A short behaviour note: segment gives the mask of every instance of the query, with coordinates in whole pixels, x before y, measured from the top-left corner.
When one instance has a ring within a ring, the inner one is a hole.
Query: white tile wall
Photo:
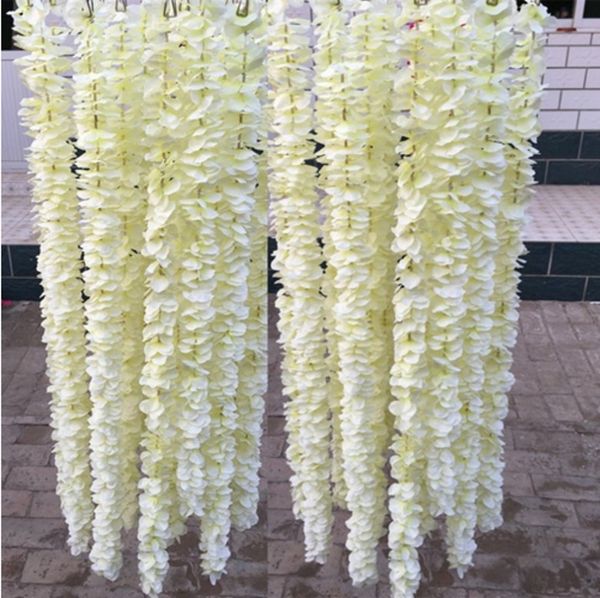
[[[551,110],[559,108],[561,92],[560,90],[546,90],[542,96],[541,105],[541,110]]]
[[[568,49],[567,47],[547,47],[545,53],[546,67],[559,67],[566,66],[567,53]]]
[[[554,111],[546,110],[541,111],[540,119],[542,128],[548,130],[576,130],[577,128],[578,115],[579,115],[578,111],[562,111],[558,110]]]
[[[579,46],[569,47],[567,66],[572,67],[595,67],[600,65],[600,46],[587,46],[583,47]]]
[[[600,89],[600,68],[595,69],[587,69],[586,88],[596,88]]]
[[[546,88],[542,101],[541,124],[545,130],[600,130],[600,33],[556,32],[548,35],[545,53],[547,70],[544,81]]]
[[[596,110],[594,111],[581,111],[579,119],[578,128],[581,130],[600,130],[600,110]]]
[[[589,46],[591,42],[591,33],[574,33],[560,32],[551,34],[548,37],[547,44],[550,45],[568,46],[579,45]]]
[[[550,88],[557,88],[561,89],[568,88],[574,88],[578,89],[583,88],[586,74],[586,68],[549,68],[546,72],[544,78],[544,83]]]
[[[592,110],[596,109],[600,110],[600,90],[586,90],[580,89],[578,90],[563,90],[562,93],[560,107],[562,109],[585,109]]]

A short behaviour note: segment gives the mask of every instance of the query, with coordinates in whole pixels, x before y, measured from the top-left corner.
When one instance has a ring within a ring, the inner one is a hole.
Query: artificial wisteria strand
[[[122,564],[121,547],[122,512],[120,450],[121,428],[121,376],[123,332],[122,324],[123,310],[122,293],[126,255],[122,243],[123,225],[117,179],[119,166],[118,140],[112,124],[119,118],[114,91],[106,82],[103,60],[108,56],[100,51],[100,30],[109,30],[119,26],[111,23],[111,7],[104,6],[95,15],[87,14],[79,20],[76,38],[76,61],[74,67],[74,120],[77,127],[77,145],[83,152],[77,159],[79,196],[81,200],[83,240],[82,245],[86,266],[84,277],[86,326],[88,342],[87,370],[90,378],[91,417],[90,461],[92,468],[92,495],[95,505],[93,525],[93,545],[89,556],[94,570],[112,580],[117,578]],[[118,47],[113,45],[109,57]]]
[[[394,107],[396,125],[405,138],[398,148],[404,156],[399,165],[397,175],[398,202],[395,211],[394,237],[392,247],[397,257],[396,274],[397,283],[393,298],[394,312],[393,343],[394,359],[390,374],[391,400],[389,408],[394,417],[394,434],[390,463],[393,482],[389,488],[389,510],[392,519],[388,531],[390,578],[394,596],[411,596],[418,589],[421,573],[417,550],[430,526],[429,497],[426,481],[426,463],[424,441],[426,437],[426,429],[424,404],[427,373],[426,336],[430,300],[428,294],[427,263],[423,249],[423,235],[428,225],[421,216],[425,203],[422,190],[426,187],[428,180],[423,174],[424,157],[417,142],[420,130],[426,126],[428,97],[421,90],[426,81],[423,75],[424,65],[421,61],[422,49],[426,43],[427,30],[422,27],[422,7],[408,3],[403,6],[399,21],[400,31],[400,50],[408,65],[398,73],[395,83],[395,98]]]
[[[169,41],[174,19],[163,19],[158,11],[161,7],[149,5],[147,41],[143,59],[148,85],[144,87],[145,117],[146,121],[144,131],[150,146],[145,158],[151,166],[148,175],[148,206],[143,252],[149,263],[145,272],[146,286],[144,324],[144,342],[145,360],[140,381],[144,397],[140,405],[145,418],[141,458],[143,476],[140,482],[140,516],[138,530],[139,549],[138,554],[142,589],[151,596],[159,593],[168,568],[168,547],[172,540],[183,532],[174,512],[178,508],[175,478],[176,463],[173,455],[176,433],[174,423],[178,387],[177,326],[179,314],[178,287],[180,256],[178,241],[178,203],[181,184],[177,177],[177,140],[170,133],[178,128],[181,105],[181,95],[173,73],[169,71],[170,62],[177,60],[177,47]]]
[[[314,119],[310,90],[308,19],[286,19],[287,2],[279,0],[268,5],[269,17],[268,33],[269,51],[267,60],[271,125],[274,136],[268,147],[269,189],[273,202],[274,223],[278,234],[278,246],[273,265],[284,288],[278,294],[276,304],[280,314],[278,324],[284,351],[282,370],[284,388],[289,400],[285,407],[289,442],[287,454],[293,473],[291,481],[296,516],[304,522],[306,559],[324,563],[329,547],[329,536],[332,523],[331,503],[329,497],[329,408],[327,395],[323,304],[320,295],[323,281],[322,254],[318,241],[318,202],[314,167],[306,163],[315,153],[310,137]]]
[[[218,215],[214,194],[206,193],[207,187],[216,179],[222,166],[214,157],[221,136],[222,116],[221,106],[216,97],[216,87],[224,73],[221,57],[222,42],[217,34],[218,23],[213,25],[207,4],[184,11],[180,23],[179,39],[180,57],[186,68],[179,75],[184,104],[182,108],[180,152],[178,158],[180,170],[178,178],[182,186],[180,203],[184,217],[179,222],[181,242],[180,298],[179,337],[180,380],[179,395],[183,410],[177,420],[177,427],[181,435],[177,456],[177,486],[183,515],[203,516],[204,508],[204,495],[205,483],[203,445],[208,439],[210,420],[210,408],[208,400],[208,367],[212,354],[212,338],[211,321],[215,312],[213,305],[215,286],[217,253],[215,220]]]
[[[333,0],[315,0],[310,4],[315,36],[313,57],[314,65],[314,95],[319,98],[314,107],[316,137],[324,147],[335,138],[338,116],[335,93],[331,84],[339,77],[335,66],[342,63],[344,50],[343,39],[345,20],[340,3]],[[331,417],[331,481],[333,485],[332,497],[335,505],[344,508],[346,504],[347,487],[345,482],[343,470],[341,422],[341,403],[343,388],[339,376],[339,362],[338,339],[333,315],[336,303],[335,276],[335,267],[330,261],[333,246],[331,239],[331,215],[326,201],[322,198],[321,210],[325,219],[322,232],[324,244],[323,255],[327,263],[322,285],[322,290],[324,297],[324,315],[325,319],[327,352],[326,360],[328,371],[327,375],[329,402]]]
[[[466,312],[464,322],[466,333],[463,346],[462,375],[459,390],[464,420],[460,436],[455,440],[457,486],[455,496],[454,512],[446,518],[449,562],[461,576],[471,564],[476,545],[474,536],[477,520],[477,504],[480,461],[481,433],[485,433],[484,416],[485,361],[490,353],[492,325],[495,257],[500,248],[496,232],[506,164],[503,140],[508,107],[506,84],[511,51],[514,40],[511,32],[513,3],[507,0],[492,5],[487,2],[474,16],[478,34],[476,42],[478,62],[473,68],[480,101],[473,109],[479,112],[477,121],[485,124],[484,134],[479,130],[475,131],[471,143],[475,151],[469,182],[473,188],[473,211],[467,223],[471,243],[469,275],[465,292]]]
[[[223,54],[227,71],[220,90],[224,108],[224,133],[220,143],[224,164],[223,172],[213,185],[220,207],[216,236],[218,250],[216,286],[214,299],[215,313],[212,328],[215,339],[209,370],[210,385],[208,398],[211,410],[211,433],[205,447],[206,469],[205,511],[202,519],[201,534],[202,570],[214,583],[224,572],[229,553],[228,538],[231,526],[232,482],[236,471],[235,460],[237,438],[244,435],[236,401],[240,363],[244,357],[247,320],[249,316],[248,293],[248,279],[251,250],[250,233],[257,181],[257,155],[255,151],[262,119],[258,91],[263,79],[263,48],[256,42],[261,30],[261,2],[224,6],[224,43]]]
[[[267,389],[267,285],[267,243],[268,198],[265,113],[263,112],[257,139],[257,150],[261,152],[257,159],[257,174],[254,206],[251,214],[249,239],[250,247],[248,278],[248,305],[249,309],[246,325],[244,357],[239,365],[239,380],[236,398],[238,413],[238,425],[236,439],[235,471],[232,483],[231,519],[234,528],[241,531],[248,529],[258,522],[259,482],[258,475],[260,464],[260,442],[264,412],[263,396]],[[257,92],[264,93],[264,88],[258,88]],[[267,101],[261,98],[263,105]]]
[[[143,418],[139,408],[142,397],[140,378],[144,361],[143,333],[144,313],[144,272],[147,265],[146,259],[142,254],[146,209],[144,157],[140,147],[145,148],[144,138],[140,139],[137,134],[143,111],[143,87],[129,85],[130,79],[144,77],[143,67],[137,57],[143,53],[145,19],[136,14],[134,20],[122,11],[116,11],[113,17],[115,23],[105,30],[113,50],[106,55],[106,69],[107,85],[114,85],[118,115],[108,124],[113,128],[117,139],[115,172],[122,182],[120,188],[120,210],[123,221],[122,249],[124,264],[122,291],[122,315],[123,337],[121,375],[122,398],[120,447],[122,464],[121,478],[122,490],[121,507],[124,527],[129,530],[136,524],[138,512],[138,486],[140,475],[138,448],[140,444],[143,425]]]
[[[53,449],[57,474],[57,492],[69,531],[68,543],[73,554],[77,555],[89,549],[93,512],[90,466],[88,457],[90,404],[85,361],[86,356],[82,294],[79,209],[74,175],[72,169],[75,153],[71,140],[76,131],[70,113],[72,89],[66,74],[70,67],[68,57],[70,50],[66,43],[69,28],[46,25],[52,7],[40,0],[22,0],[12,14],[19,47],[28,53],[16,61],[21,68],[22,78],[33,95],[23,100],[20,116],[33,140],[28,153],[28,161],[40,251],[38,262],[44,293],[41,301],[42,323],[46,348],[46,368],[50,384]]]
[[[377,544],[383,528],[385,496],[384,455],[387,432],[385,417],[387,403],[376,383],[381,378],[377,368],[386,366],[383,351],[387,346],[385,333],[375,339],[375,320],[381,316],[373,299],[373,286],[381,275],[378,270],[388,266],[380,260],[375,270],[375,255],[378,239],[374,224],[377,202],[386,199],[386,194],[374,186],[374,179],[379,179],[378,166],[373,163],[372,155],[379,144],[374,135],[372,119],[378,121],[380,139],[385,136],[385,118],[376,112],[377,103],[369,93],[376,77],[380,85],[385,85],[385,72],[376,72],[380,58],[373,40],[377,38],[377,5],[370,11],[356,11],[352,2],[343,5],[351,16],[348,23],[348,36],[344,41],[344,55],[336,70],[338,81],[329,88],[336,95],[337,105],[331,102],[329,106],[341,112],[341,121],[335,129],[335,137],[320,151],[324,164],[318,181],[324,190],[331,232],[327,241],[332,244],[327,262],[334,268],[333,285],[336,301],[333,311],[333,323],[336,336],[339,365],[339,377],[342,387],[340,423],[343,477],[347,488],[345,502],[351,514],[347,522],[350,575],[356,584],[365,584],[377,580]]]
[[[505,133],[505,154],[507,163],[496,234],[501,248],[496,255],[494,278],[494,294],[495,308],[492,317],[492,344],[487,362],[484,399],[486,411],[484,415],[485,431],[482,435],[481,462],[481,486],[478,498],[478,526],[485,532],[502,524],[503,420],[508,411],[508,393],[513,381],[510,369],[512,362],[511,350],[517,339],[518,303],[517,288],[520,274],[516,270],[519,257],[523,252],[522,231],[525,219],[525,210],[532,193],[531,186],[534,181],[532,158],[536,152],[533,144],[540,130],[538,118],[542,91],[544,30],[550,20],[547,9],[534,1],[522,4],[514,20],[516,44],[510,63],[513,70],[511,78],[507,81],[509,102]]]

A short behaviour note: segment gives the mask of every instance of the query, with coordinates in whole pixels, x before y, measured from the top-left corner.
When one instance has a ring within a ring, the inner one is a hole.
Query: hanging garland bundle
[[[23,100],[20,115],[33,141],[29,150],[28,160],[40,247],[38,262],[44,293],[41,303],[42,322],[47,353],[46,366],[53,398],[51,408],[55,462],[57,470],[57,491],[68,526],[71,551],[76,554],[86,551],[90,543],[93,511],[90,468],[87,454],[90,435],[88,421],[90,406],[87,376],[85,372],[85,344],[82,294],[79,213],[74,177],[71,171],[75,153],[70,140],[75,133],[69,109],[72,91],[69,81],[64,75],[70,68],[66,43],[68,28],[47,26],[46,21],[50,15],[50,5],[40,0],[18,2],[13,17],[20,47],[29,53],[18,59],[24,81],[33,95]]]
[[[314,524],[307,513],[305,488],[312,484],[314,449],[311,431],[328,429],[322,405],[330,407],[329,476],[324,467],[319,478],[322,506],[329,521],[329,500],[351,511],[347,521],[350,577],[357,586],[377,580],[376,548],[383,529],[387,488],[390,521],[387,533],[392,591],[394,598],[413,597],[421,581],[418,547],[445,516],[449,562],[461,577],[472,563],[477,525],[484,532],[501,524],[502,474],[502,425],[510,383],[510,351],[516,337],[518,264],[523,211],[532,181],[530,142],[536,138],[542,67],[541,56],[545,9],[532,2],[518,10],[512,0],[405,2],[398,16],[393,2],[358,3],[314,0],[315,32],[313,97],[308,93],[307,56],[297,51],[308,43],[296,36],[283,35],[297,22],[284,18],[282,4],[273,5],[269,60],[273,99],[271,181],[278,246],[276,265],[282,285],[278,300],[284,357],[282,374],[289,399],[286,408],[295,513],[304,521],[307,559],[321,561],[327,549],[327,526],[320,528],[320,554],[313,550]],[[324,223],[316,228],[315,199],[307,174],[300,193],[295,186],[301,161],[310,157],[298,123],[305,123],[313,103],[321,167],[317,181],[321,191]],[[297,342],[309,329],[315,345],[325,332],[327,371],[313,363],[298,369]],[[322,235],[326,272],[316,276],[317,240]],[[329,401],[314,403],[313,387],[328,387]],[[389,487],[383,471],[388,450],[392,482]],[[313,289],[311,305],[299,289]],[[318,455],[328,454],[321,438]],[[303,97],[302,111],[293,100]]]
[[[269,189],[273,202],[273,211],[279,242],[274,264],[285,289],[276,297],[281,316],[278,325],[284,350],[284,386],[287,394],[295,399],[286,406],[289,443],[287,454],[293,473],[291,482],[296,516],[304,521],[307,558],[321,562],[326,559],[332,515],[329,493],[329,433],[327,389],[323,382],[326,375],[323,308],[320,296],[323,275],[321,269],[322,255],[318,240],[318,209],[314,167],[306,164],[315,150],[310,139],[313,122],[308,65],[310,57],[307,19],[286,19],[288,3],[283,0],[268,3],[268,39],[271,51],[268,56],[268,78],[270,89],[270,119],[274,136],[268,147]]]
[[[246,404],[249,398],[245,389],[237,396],[240,363],[244,358],[249,314],[248,293],[248,278],[251,252],[250,227],[258,174],[256,148],[261,121],[261,111],[257,92],[262,79],[262,48],[257,42],[261,21],[257,5],[250,10],[249,0],[244,0],[238,4],[225,7],[223,55],[226,67],[222,88],[224,134],[219,144],[224,166],[213,190],[220,204],[216,235],[219,250],[214,301],[216,313],[211,326],[215,340],[208,378],[214,382],[209,388],[208,400],[211,408],[211,437],[205,445],[207,487],[205,493],[206,508],[202,519],[201,541],[203,570],[215,581],[224,573],[229,553],[227,542],[231,524],[231,513],[235,490],[237,523],[241,527],[248,525],[246,517],[240,520],[240,501],[246,499],[243,489],[234,485],[236,470],[236,451],[246,433],[236,399],[240,399],[244,418],[250,415],[252,425],[256,398],[251,398],[252,406]],[[247,471],[237,463],[239,475],[248,476]],[[255,325],[256,312],[252,312],[251,326]],[[254,461],[251,467],[258,467],[258,461]]]
[[[335,67],[343,62],[343,48],[344,16],[339,2],[324,0],[310,4],[314,18],[315,41],[313,57],[314,65],[314,95],[322,100],[314,105],[315,121],[315,128],[318,140],[325,147],[329,141],[335,138],[339,107],[336,103],[336,80],[340,79]],[[326,202],[322,202],[321,208],[325,219],[323,227],[323,255],[328,265],[323,276],[322,289],[324,297],[324,314],[327,333],[327,345],[328,389],[331,418],[331,451],[332,455],[331,472],[331,481],[333,485],[333,501],[336,506],[346,507],[347,486],[344,479],[343,468],[341,422],[341,402],[343,390],[339,375],[338,337],[335,329],[334,312],[336,301],[334,281],[335,277],[335,268],[331,261],[331,215]]]
[[[494,294],[495,308],[492,317],[492,343],[486,368],[485,393],[488,409],[486,425],[487,430],[482,447],[482,468],[484,472],[481,494],[478,498],[478,524],[485,532],[501,524],[502,484],[503,420],[508,411],[508,392],[514,381],[510,369],[512,362],[512,348],[516,342],[518,314],[517,288],[520,277],[514,268],[524,250],[521,234],[525,220],[525,209],[532,192],[530,187],[534,182],[532,158],[536,152],[532,144],[539,132],[538,116],[542,91],[544,30],[550,18],[545,7],[532,1],[521,6],[515,20],[516,47],[510,61],[512,75],[506,83],[509,90],[508,108],[510,115],[506,122],[505,143],[506,166],[496,234],[502,249],[496,254],[494,280]]]
[[[202,569],[214,581],[224,573],[229,553],[227,545],[231,525],[244,530],[257,522],[259,449],[266,375],[266,264],[263,256],[266,239],[265,166],[259,178],[258,137],[263,128],[261,93],[263,82],[261,4],[243,0],[226,8],[211,0],[180,3],[151,0],[138,5],[72,0],[55,3],[24,0],[14,13],[21,46],[30,53],[21,60],[24,78],[34,95],[23,104],[23,116],[33,138],[30,161],[41,240],[40,266],[45,292],[42,305],[51,389],[58,488],[74,555],[89,549],[94,572],[116,580],[122,564],[121,531],[138,524],[140,586],[147,595],[158,596],[169,567],[169,546],[184,533],[188,516],[201,517]],[[80,151],[73,171],[73,136]],[[49,26],[48,19],[63,20],[67,26]],[[74,51],[65,44],[68,34],[74,37]],[[81,251],[85,265],[81,281]]]
[[[462,375],[459,390],[461,396],[464,424],[455,444],[458,483],[454,513],[447,517],[447,534],[449,561],[461,576],[471,564],[476,544],[473,538],[477,520],[478,479],[480,472],[481,437],[486,435],[485,414],[490,412],[488,403],[482,399],[485,388],[485,362],[491,350],[491,320],[495,305],[493,297],[494,285],[495,258],[501,247],[496,236],[506,165],[503,142],[508,104],[507,82],[510,56],[514,45],[514,39],[511,33],[512,19],[511,2],[503,1],[492,5],[486,3],[475,17],[479,34],[476,42],[481,45],[476,54],[479,59],[473,70],[479,78],[479,101],[474,108],[480,112],[477,122],[485,123],[484,136],[481,140],[481,131],[477,132],[477,150],[469,178],[474,190],[472,206],[476,211],[468,223],[468,231],[471,244],[470,260],[478,267],[469,266],[471,272],[465,288],[466,315],[464,327],[471,332],[464,338]]]

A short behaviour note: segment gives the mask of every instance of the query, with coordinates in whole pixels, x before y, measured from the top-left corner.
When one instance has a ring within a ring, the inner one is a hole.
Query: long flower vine
[[[77,555],[87,550],[90,542],[93,512],[90,467],[88,457],[90,403],[85,363],[84,313],[81,298],[83,287],[81,276],[81,236],[75,178],[71,170],[75,154],[71,139],[76,131],[70,114],[71,84],[66,74],[70,66],[66,41],[69,29],[63,26],[48,26],[51,8],[48,3],[37,0],[24,0],[17,3],[17,9],[12,13],[18,46],[28,53],[17,60],[25,83],[32,93],[32,97],[24,99],[20,114],[29,134],[33,139],[28,156],[29,171],[32,177],[32,195],[40,244],[38,266],[44,291],[41,303],[42,323],[47,354],[46,367],[50,383],[51,407],[55,462],[57,470],[57,491],[69,531],[68,543],[73,554]]]
[[[214,582],[223,574],[230,552],[227,545],[231,524],[236,446],[243,442],[245,433],[236,401],[240,365],[245,355],[245,341],[249,316],[248,281],[251,251],[250,229],[258,176],[256,147],[261,121],[260,101],[257,91],[262,82],[263,48],[257,41],[261,31],[261,3],[244,0],[237,4],[225,7],[223,26],[224,45],[223,50],[226,73],[221,90],[224,107],[224,133],[220,143],[224,168],[214,184],[213,191],[219,199],[220,212],[216,230],[218,251],[214,302],[215,310],[212,327],[215,339],[208,377],[214,382],[209,388],[211,427],[210,437],[205,445],[206,473],[205,507],[201,532],[202,568]],[[243,405],[243,417],[247,416],[247,406]]]
[[[90,377],[91,418],[90,459],[93,477],[92,494],[95,506],[93,525],[93,544],[90,556],[94,570],[110,579],[117,579],[122,562],[121,551],[122,504],[120,467],[121,411],[121,375],[123,331],[122,326],[122,286],[124,278],[125,254],[122,244],[123,217],[119,209],[118,183],[116,177],[106,175],[118,167],[117,137],[112,127],[116,114],[115,91],[107,85],[102,62],[107,56],[100,51],[99,30],[113,31],[114,25],[110,25],[111,13],[107,6],[94,13],[87,14],[80,20],[76,38],[76,61],[74,67],[74,120],[77,127],[77,145],[83,152],[76,161],[83,222],[83,248],[86,266],[84,277],[86,327],[88,342],[87,370]]]
[[[513,24],[516,43],[510,62],[513,74],[506,83],[509,91],[508,109],[511,116],[506,122],[505,135],[505,155],[507,163],[502,198],[500,202],[496,236],[502,249],[496,253],[494,279],[494,293],[495,307],[492,317],[492,345],[486,364],[484,428],[481,452],[481,489],[478,496],[478,525],[484,532],[493,529],[502,523],[503,420],[508,410],[507,393],[514,381],[510,369],[512,362],[511,350],[516,340],[518,315],[518,300],[517,291],[519,276],[516,266],[524,249],[521,236],[527,204],[532,192],[530,187],[534,181],[532,158],[536,151],[533,144],[539,132],[538,116],[542,91],[544,30],[549,21],[548,9],[535,2],[528,2],[519,9]]]
[[[276,302],[280,315],[278,326],[284,347],[283,378],[285,390],[290,399],[286,406],[288,441],[287,455],[294,473],[291,482],[297,516],[303,520],[307,559],[323,562],[327,555],[332,516],[329,494],[329,407],[327,397],[323,303],[320,296],[323,276],[321,267],[322,255],[318,240],[318,200],[314,167],[306,163],[315,153],[310,137],[313,126],[313,110],[311,105],[309,59],[308,20],[301,18],[291,21],[286,18],[287,2],[280,0],[269,4],[268,38],[270,49],[267,61],[272,129],[275,134],[268,147],[269,189],[273,202],[274,223],[279,241],[274,266],[283,285]]]
[[[204,511],[205,463],[202,449],[209,436],[210,410],[208,400],[208,367],[212,354],[212,340],[211,319],[214,314],[215,269],[218,250],[216,243],[215,220],[218,214],[215,197],[204,191],[219,175],[221,164],[212,159],[221,134],[222,119],[220,107],[215,91],[224,70],[220,60],[221,42],[216,34],[218,25],[211,22],[208,2],[184,10],[178,34],[179,55],[184,69],[180,75],[185,117],[180,122],[181,149],[178,159],[180,170],[178,178],[182,186],[180,202],[183,215],[179,222],[181,260],[182,258],[179,333],[181,367],[179,392],[182,412],[177,420],[177,427],[181,434],[181,441],[177,453],[177,486],[184,516],[202,516]]]
[[[495,306],[493,298],[495,257],[500,248],[496,233],[506,165],[503,140],[508,107],[506,83],[512,46],[514,41],[511,31],[513,14],[511,1],[486,3],[474,16],[478,34],[474,48],[478,62],[472,66],[481,83],[480,100],[475,108],[481,112],[476,121],[485,124],[483,140],[480,131],[476,131],[471,144],[477,150],[469,181],[473,188],[473,213],[467,224],[471,243],[470,261],[478,267],[469,266],[470,273],[465,292],[466,311],[464,325],[468,332],[464,341],[463,375],[459,388],[464,424],[453,449],[457,455],[456,472],[458,483],[455,498],[454,513],[447,516],[447,535],[449,562],[461,575],[471,564],[476,545],[474,535],[477,519],[478,478],[480,464],[481,436],[485,406],[483,399],[485,372],[484,364],[491,349],[491,319]]]
[[[335,65],[342,64],[344,49],[343,38],[345,19],[340,3],[333,0],[315,0],[310,4],[315,36],[315,45],[313,54],[314,70],[314,95],[319,98],[314,107],[316,137],[323,148],[334,138],[337,124],[336,100],[332,85],[339,77]],[[346,507],[347,488],[343,471],[341,420],[341,404],[343,388],[339,375],[339,358],[338,339],[334,318],[334,309],[336,304],[335,269],[331,259],[333,245],[331,241],[331,215],[324,197],[321,197],[321,209],[325,219],[322,233],[324,245],[323,254],[327,264],[322,283],[324,317],[325,317],[327,356],[327,378],[331,426],[331,481],[333,485],[332,497],[335,506]],[[319,156],[320,161],[324,162],[323,158]]]
[[[264,411],[263,396],[267,389],[267,254],[266,238],[268,211],[266,136],[265,118],[263,113],[257,140],[257,151],[261,152],[257,159],[257,175],[254,207],[251,214],[249,239],[250,249],[248,279],[248,299],[249,313],[246,321],[245,350],[244,356],[239,365],[239,381],[236,398],[238,413],[238,425],[236,439],[235,473],[232,482],[232,503],[231,510],[232,524],[237,530],[244,531],[258,522],[260,447],[260,441]]]

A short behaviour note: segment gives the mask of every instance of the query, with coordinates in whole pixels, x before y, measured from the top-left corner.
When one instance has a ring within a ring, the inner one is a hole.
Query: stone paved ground
[[[600,596],[600,304],[540,302],[524,302],[521,309],[520,336],[516,349],[514,370],[517,380],[512,393],[510,414],[507,421],[504,525],[498,530],[481,536],[475,565],[462,581],[447,570],[440,538],[429,542],[421,552],[424,580],[418,598],[501,598],[570,596],[580,598]],[[343,547],[345,536],[344,513],[337,513],[334,534],[334,545],[329,561],[323,566],[303,563],[302,529],[293,519],[287,479],[290,473],[282,456],[284,448],[282,400],[279,379],[279,358],[276,342],[270,344],[270,379],[275,381],[268,397],[268,435],[265,440],[265,469],[268,482],[268,536],[269,598],[386,598],[390,596],[383,554],[381,560],[381,581],[377,586],[358,591],[352,590],[347,573],[347,557]],[[272,328],[276,316],[272,313]]]
[[[74,558],[66,549],[66,527],[61,516],[55,494],[55,471],[52,464],[48,401],[38,304],[33,303],[17,303],[12,308],[3,308],[2,331],[3,348],[2,373],[2,459],[2,593],[5,598],[142,598],[138,583],[134,533],[128,534],[125,541],[124,567],[119,581],[110,583],[92,573],[85,557]],[[171,553],[171,568],[161,598],[193,598],[201,596],[264,598],[267,592],[266,538],[266,483],[263,483],[263,499],[260,510],[261,522],[252,530],[242,534],[234,532],[232,538],[233,557],[228,567],[229,574],[213,587],[200,573],[198,565],[197,534],[192,531],[182,538]]]
[[[447,571],[439,538],[430,541],[422,551],[424,582],[419,598],[502,598],[567,596],[581,598],[600,597],[600,305],[567,303],[523,303],[514,371],[517,377],[508,418],[505,523],[501,529],[481,537],[475,566],[461,581]],[[128,536],[124,573],[119,581],[111,585],[89,572],[85,559],[71,557],[65,549],[65,530],[54,495],[54,480],[48,423],[48,401],[37,304],[19,304],[3,311],[3,513],[3,592],[9,598],[139,598],[135,568],[135,539]],[[164,597],[230,596],[265,597],[268,559],[268,598],[383,598],[389,596],[384,562],[381,558],[382,580],[376,588],[354,591],[348,580],[344,542],[344,513],[336,514],[335,541],[329,561],[323,566],[303,563],[302,528],[292,517],[288,482],[289,470],[282,455],[285,444],[278,353],[274,327],[276,315],[272,309],[271,324],[267,434],[264,440],[264,471],[268,486],[268,510],[261,527],[233,537],[233,556],[228,577],[212,589],[198,573],[195,535],[191,532],[172,554],[172,567]]]

